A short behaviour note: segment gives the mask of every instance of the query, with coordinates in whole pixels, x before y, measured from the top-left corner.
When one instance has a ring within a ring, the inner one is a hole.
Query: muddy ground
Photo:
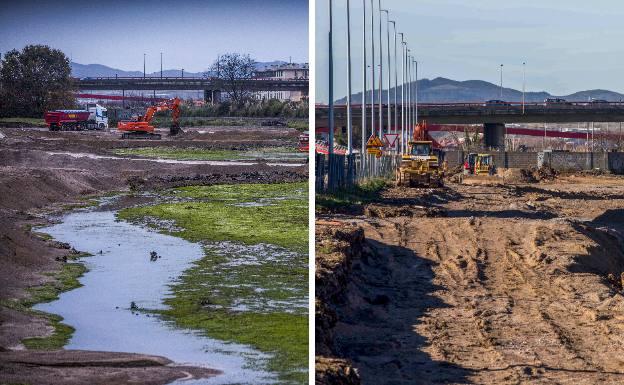
[[[138,384],[165,384],[176,378],[207,376],[215,373],[203,369],[170,367],[166,358],[147,357],[144,365],[134,365],[137,358],[119,353],[89,352],[92,361],[82,362],[83,353],[59,353],[54,363],[49,362],[50,355],[25,349],[21,342],[24,338],[49,335],[52,329],[45,319],[4,306],[7,301],[22,300],[29,297],[27,289],[51,281],[50,273],[59,271],[63,263],[62,258],[68,251],[65,246],[38,236],[29,231],[30,226],[46,224],[48,214],[65,209],[71,204],[84,203],[84,198],[101,195],[107,192],[161,188],[195,184],[236,183],[262,183],[296,181],[308,181],[307,166],[271,166],[261,160],[244,165],[217,165],[185,163],[170,163],[114,157],[113,150],[118,148],[164,146],[168,147],[243,150],[265,147],[297,147],[298,131],[291,129],[229,127],[225,128],[212,127],[186,130],[176,137],[163,136],[161,141],[121,140],[118,132],[51,132],[35,128],[2,128],[0,138],[0,268],[0,382],[22,382],[55,384],[68,383],[69,378],[76,378],[75,383],[126,383],[131,380]]]
[[[436,384],[615,384],[624,383],[624,300],[622,289],[624,279],[624,180],[621,176],[561,176],[550,182],[499,186],[469,186],[450,183],[443,189],[386,189],[381,199],[364,207],[354,207],[351,214],[323,214],[318,217],[316,274],[317,300],[317,384]]]

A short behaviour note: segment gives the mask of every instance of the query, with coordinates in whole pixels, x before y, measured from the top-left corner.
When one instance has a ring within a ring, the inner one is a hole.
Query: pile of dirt
[[[133,383],[142,384],[167,384],[179,379],[199,379],[212,377],[218,375],[220,371],[205,368],[174,366],[171,361],[163,357],[138,354],[122,353],[95,352],[75,350],[59,350],[55,351],[22,351],[0,352],[0,382],[5,383],[25,383],[53,385],[77,385],[81,384],[112,385]]]
[[[349,277],[353,260],[358,259],[362,256],[364,241],[363,229],[356,226],[344,224],[337,225],[316,225],[316,256],[315,260],[316,268],[315,274],[316,290],[315,330],[316,344],[316,385],[330,385],[337,384],[354,385],[359,384],[359,377],[357,373],[351,366],[348,360],[339,359],[335,350],[333,340],[333,329],[336,323],[336,315],[334,309],[339,304],[345,301],[344,294]]]
[[[357,371],[353,368],[347,360],[334,358],[320,357],[317,356],[315,362],[316,374],[315,385],[360,385],[360,380]]]

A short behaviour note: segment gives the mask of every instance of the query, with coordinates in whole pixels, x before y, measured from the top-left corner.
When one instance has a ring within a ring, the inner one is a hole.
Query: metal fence
[[[364,154],[364,160],[359,154],[345,155],[331,154],[333,155],[317,154],[315,158],[316,162],[316,192],[334,192],[343,189],[347,189],[357,184],[365,182],[368,180],[380,178],[385,179],[394,179],[396,170],[399,160],[398,156],[392,155],[386,155],[376,159],[373,155]]]

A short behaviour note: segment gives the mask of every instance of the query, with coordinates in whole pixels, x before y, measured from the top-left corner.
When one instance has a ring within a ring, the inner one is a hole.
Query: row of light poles
[[[400,84],[401,125],[400,148],[402,152],[407,151],[407,140],[413,135],[414,125],[418,122],[417,113],[417,62],[411,51],[403,33],[397,31],[396,21],[390,19],[390,10],[381,8],[381,0],[377,0],[377,12],[375,12],[375,0],[370,0],[370,40],[367,39],[367,0],[362,0],[362,19],[363,23],[362,38],[362,84],[361,153],[365,154],[368,134],[377,135],[382,138],[384,131],[383,81],[384,53],[386,57],[387,71],[388,76],[386,80],[387,96],[387,128],[390,132],[393,127],[392,112],[394,108],[394,131],[398,132],[398,110],[399,106],[398,95],[398,88]],[[347,134],[348,154],[353,154],[352,93],[351,29],[350,0],[346,0],[347,24]],[[333,155],[334,131],[334,103],[333,88],[334,80],[333,57],[333,0],[328,0],[329,12],[329,119],[328,153]],[[378,13],[379,21],[378,25],[379,29],[378,78],[375,78],[375,62],[376,58],[375,43],[375,13]],[[390,44],[390,23],[393,27],[394,41],[394,63],[392,59]],[[386,13],[386,53],[383,48],[383,13]],[[368,87],[366,71],[370,67],[371,80],[370,97],[370,104],[367,98]],[[401,35],[401,59],[397,55],[397,35]],[[392,72],[394,66],[394,100],[391,102]],[[368,56],[367,52],[369,44],[371,51],[371,66],[367,65]],[[401,82],[399,85],[398,66],[398,60],[401,60]],[[368,131],[367,116],[369,103],[370,105],[370,131]],[[377,107],[375,102],[377,96]],[[377,119],[377,130],[375,125]],[[376,88],[376,79],[378,83]]]
[[[163,54],[164,53],[160,52],[160,77],[162,80],[163,74],[163,66],[162,64]],[[147,77],[146,76],[146,53],[144,53],[143,56],[144,57],[143,64],[143,78]],[[183,74],[183,71],[182,69],[182,73]],[[182,77],[184,76],[182,75]]]

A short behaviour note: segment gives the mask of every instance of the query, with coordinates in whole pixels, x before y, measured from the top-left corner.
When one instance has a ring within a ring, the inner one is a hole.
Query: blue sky
[[[390,18],[396,20],[398,31],[404,33],[419,63],[419,77],[434,78],[439,76],[460,80],[480,79],[498,84],[500,64],[504,64],[504,86],[522,89],[522,61],[526,62],[527,90],[548,92],[561,95],[581,90],[602,88],[624,93],[624,29],[621,24],[624,19],[624,2],[612,0],[583,1],[579,0],[527,0],[514,2],[494,0],[381,0],[382,8],[390,9]],[[327,101],[328,0],[316,1],[316,52],[317,100]],[[336,78],[335,93],[337,98],[346,95],[346,0],[334,0],[334,43],[336,60],[335,69]],[[351,0],[353,80],[354,93],[361,90],[362,30],[362,0]],[[377,0],[375,0],[375,26],[378,27]],[[383,44],[385,48],[386,35],[384,14]],[[370,13],[370,0],[364,0]],[[393,37],[391,29],[391,46],[393,51]]]
[[[147,54],[147,73],[160,69],[160,52],[163,52],[163,68],[184,68],[192,73],[206,70],[219,54],[230,52],[248,53],[258,61],[287,60],[291,57],[294,62],[308,62],[308,2],[304,0],[214,0],[198,1],[194,0],[176,1],[145,0],[79,1],[41,1],[23,0],[15,2],[0,1],[0,53],[15,48],[19,49],[28,44],[46,44],[62,50],[76,62],[84,64],[98,63],[125,70],[143,70],[143,53]]]

